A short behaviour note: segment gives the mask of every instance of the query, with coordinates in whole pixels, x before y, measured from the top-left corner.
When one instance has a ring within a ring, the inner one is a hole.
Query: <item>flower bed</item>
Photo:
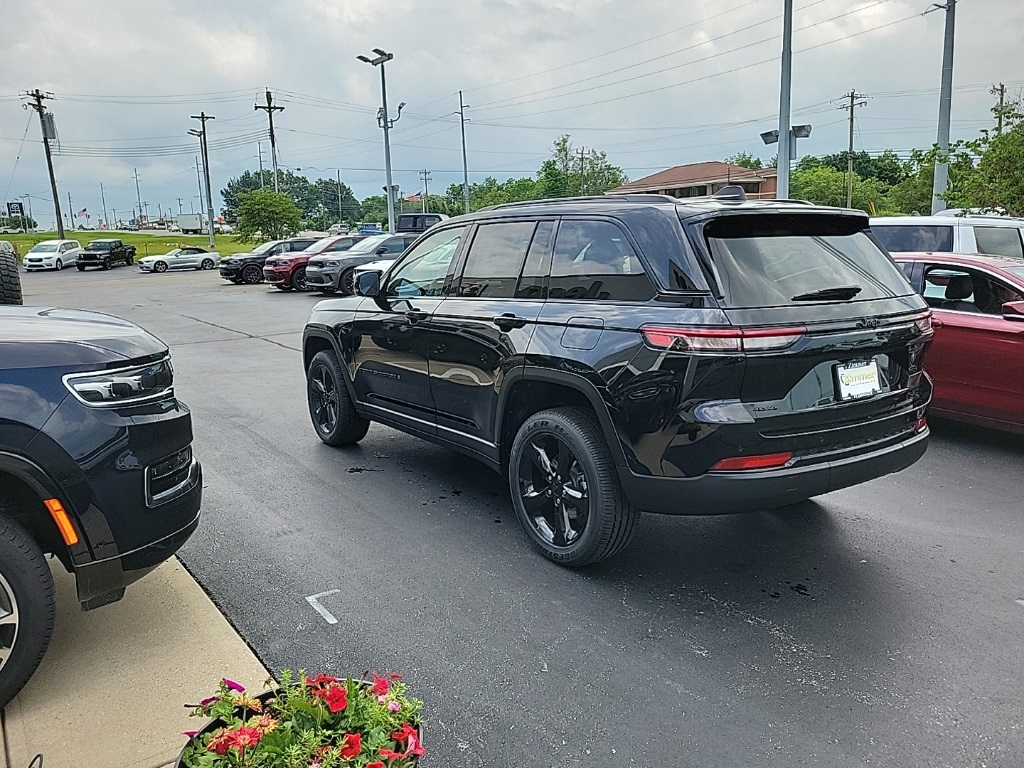
[[[211,722],[201,730],[184,733],[190,739],[178,759],[178,768],[396,768],[413,768],[424,753],[418,716],[422,703],[408,696],[400,675],[372,676],[372,680],[341,679],[321,674],[311,679],[301,669],[296,677],[288,670],[281,674],[281,684],[254,698],[239,684],[225,678],[220,682],[218,693],[191,707],[190,715],[211,718]]]

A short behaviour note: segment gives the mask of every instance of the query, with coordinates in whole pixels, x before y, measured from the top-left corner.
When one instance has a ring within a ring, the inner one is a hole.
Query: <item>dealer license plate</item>
[[[868,361],[854,362],[835,366],[835,375],[838,399],[843,401],[869,397],[881,391],[877,362],[873,359]]]

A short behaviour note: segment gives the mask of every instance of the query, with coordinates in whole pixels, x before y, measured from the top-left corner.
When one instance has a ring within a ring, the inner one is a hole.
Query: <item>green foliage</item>
[[[890,149],[875,157],[864,151],[853,152],[853,170],[862,179],[876,179],[886,185],[895,185],[906,179],[911,170],[910,165],[902,161],[896,153]],[[844,151],[812,159],[822,165],[846,174],[848,167],[848,152]]]
[[[326,222],[327,226],[337,222],[353,222],[360,218],[361,212],[360,206],[349,187],[342,182],[340,186],[341,198],[339,210],[339,185],[337,180],[320,178],[311,182],[306,176],[286,170],[279,169],[278,179],[281,193],[287,195],[300,210],[302,218],[310,222]],[[273,190],[273,173],[269,170],[263,170],[262,186],[259,172],[246,171],[238,177],[230,180],[221,192],[224,203],[222,213],[227,221],[237,221],[243,194],[263,189]]]
[[[979,138],[970,141],[960,142],[951,148],[950,165],[963,167],[970,163],[971,170],[951,185],[945,199],[954,207],[1004,212],[1012,216],[1024,216],[1024,115],[1020,102],[1003,109],[1004,131],[1000,134],[984,129]]]
[[[724,162],[745,168],[757,170],[764,167],[761,159],[747,152],[739,152],[729,157],[725,158]]]
[[[790,182],[791,196],[796,199],[807,200],[821,205],[845,207],[847,183],[846,174],[824,165],[799,168],[792,173]],[[887,206],[884,184],[875,179],[863,179],[854,174],[852,206],[872,213],[872,203],[876,212],[881,213]]]
[[[238,210],[237,239],[242,242],[253,242],[259,240],[274,240],[290,236],[299,231],[301,224],[301,212],[292,199],[283,193],[277,193],[270,189],[258,189],[241,195]]]
[[[29,230],[35,229],[38,225],[37,221],[26,214],[24,217],[18,216],[9,217],[4,215],[0,215],[0,229],[22,229],[27,226]]]
[[[576,150],[572,144],[569,135],[564,135],[555,140],[551,157],[542,164],[537,174],[540,185],[540,196],[544,198],[599,194],[627,183],[628,179],[621,168],[612,165],[608,162],[606,152],[593,149],[581,152]]]

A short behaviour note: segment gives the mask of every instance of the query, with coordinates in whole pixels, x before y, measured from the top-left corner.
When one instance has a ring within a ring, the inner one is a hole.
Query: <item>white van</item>
[[[976,253],[1007,256],[1024,257],[1024,219],[993,215],[976,215],[958,216],[954,210],[930,216],[871,217],[870,222],[871,231],[889,252],[921,252]]]

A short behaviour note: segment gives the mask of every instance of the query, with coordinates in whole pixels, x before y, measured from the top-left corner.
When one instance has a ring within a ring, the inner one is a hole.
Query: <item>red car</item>
[[[934,392],[930,409],[935,415],[988,427],[1024,434],[1024,258],[944,253],[898,253],[893,256],[910,281],[933,309],[934,338],[925,359],[925,370],[933,380]]]
[[[304,291],[308,290],[306,275],[307,264],[311,257],[333,252],[342,252],[348,250],[356,242],[364,238],[360,236],[344,235],[337,235],[323,238],[315,242],[304,250],[296,252],[287,252],[268,258],[264,264],[263,273],[265,281],[282,290],[291,290]]]

